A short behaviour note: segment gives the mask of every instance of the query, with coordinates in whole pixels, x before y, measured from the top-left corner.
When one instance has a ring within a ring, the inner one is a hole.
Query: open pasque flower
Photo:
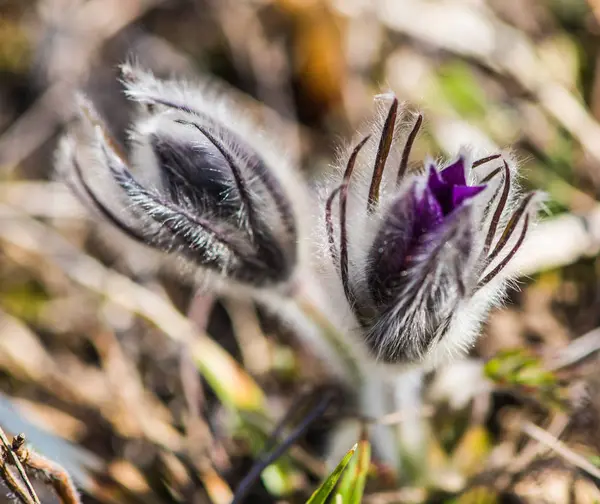
[[[507,280],[505,267],[518,251],[534,219],[537,199],[533,194],[521,195],[516,182],[516,167],[508,157],[498,154],[472,161],[464,151],[450,164],[441,166],[428,160],[423,171],[408,170],[408,162],[411,148],[422,122],[420,115],[403,143],[398,119],[398,103],[395,97],[375,136],[366,137],[347,155],[341,181],[328,184],[321,196],[321,227],[325,232],[325,249],[337,274],[329,289],[343,291],[343,297],[356,322],[359,338],[378,361],[392,364],[417,362],[432,364],[469,347],[474,341],[483,318],[491,306],[501,300]]]
[[[129,158],[119,152],[98,115],[86,100],[81,100],[79,118],[59,150],[57,166],[87,202],[92,204],[105,218],[135,240],[163,251],[176,252],[204,270],[251,287],[262,287],[285,284],[292,279],[298,256],[298,230],[295,206],[289,194],[300,192],[291,168],[286,164],[285,157],[278,154],[256,134],[256,129],[242,120],[239,110],[231,108],[223,97],[209,88],[194,88],[175,81],[159,81],[150,74],[126,65],[122,68],[127,97],[141,104],[142,113],[131,129],[131,152]]]

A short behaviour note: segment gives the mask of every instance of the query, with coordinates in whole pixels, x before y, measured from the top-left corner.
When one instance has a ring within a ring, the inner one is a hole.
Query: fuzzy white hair
[[[130,155],[121,154],[92,105],[84,99],[80,99],[78,120],[58,150],[56,167],[66,178],[72,180],[88,202],[122,230],[139,241],[186,258],[182,261],[188,271],[193,268],[200,273],[194,276],[203,280],[210,279],[212,288],[245,290],[256,286],[293,284],[296,266],[307,257],[306,242],[297,238],[304,235],[302,214],[306,198],[298,174],[278,147],[263,138],[260,132],[220,87],[209,81],[192,84],[184,81],[156,79],[151,73],[126,63],[121,69],[126,95],[140,105],[138,116],[129,131]]]
[[[338,156],[336,174],[320,182],[316,191],[313,233],[316,262],[330,301],[329,312],[339,326],[365,347],[376,362],[433,367],[465,353],[471,347],[490,308],[501,303],[510,277],[503,267],[517,253],[528,227],[532,227],[540,196],[522,195],[517,180],[517,164],[507,152],[490,157],[489,162],[473,161],[467,148],[462,149],[456,160],[443,166],[427,159],[424,167],[435,166],[438,172],[458,161],[463,162],[467,184],[471,186],[486,185],[484,189],[448,216],[440,231],[436,231],[435,242],[422,259],[412,257],[414,266],[403,272],[403,288],[390,308],[379,309],[369,290],[367,277],[372,269],[373,243],[383,226],[402,228],[403,212],[395,215],[393,206],[408,200],[410,191],[422,192],[428,175],[406,166],[406,159],[419,124],[408,132],[406,124],[415,123],[413,114],[399,112],[399,105],[394,98],[388,112],[381,108],[358,153],[347,147]],[[377,164],[383,164],[377,202],[370,207]],[[345,280],[338,256],[342,247],[347,247],[347,276]],[[354,157],[354,166],[343,190],[339,183]],[[346,201],[337,205],[332,203],[335,197],[342,199],[345,190]],[[386,137],[389,152],[382,155]],[[405,170],[399,179],[397,170]]]

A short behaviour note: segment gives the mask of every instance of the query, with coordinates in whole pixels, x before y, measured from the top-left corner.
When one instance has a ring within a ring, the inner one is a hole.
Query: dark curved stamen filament
[[[187,113],[195,115],[203,115],[199,111],[182,104],[174,102],[157,97],[153,96],[151,99],[153,104],[156,104],[181,111]]]
[[[504,161],[504,171],[505,175],[503,183],[503,190],[499,201],[491,220],[487,236],[484,244],[483,255],[486,256],[489,251],[503,212],[509,197],[510,187],[511,182],[510,175],[510,170],[507,163]]]
[[[259,161],[255,171],[257,177],[261,182],[277,208],[278,215],[287,234],[291,239],[292,242],[296,242],[297,230],[296,218],[292,209],[292,206],[286,194],[279,181],[272,173],[270,169],[264,167],[263,161]]]
[[[517,209],[511,217],[494,249],[487,259],[488,264],[494,260],[509,241],[521,218],[526,211],[528,206],[534,195],[534,192],[525,197]]]
[[[482,288],[501,272],[512,259],[520,248],[524,240],[527,233],[529,221],[529,215],[526,215],[524,221],[523,228],[519,237],[517,241],[511,250],[503,260],[489,273],[478,283],[478,288]]]
[[[135,229],[124,222],[119,218],[105,205],[100,200],[96,194],[89,185],[85,179],[80,165],[73,156],[72,161],[78,185],[74,186],[75,192],[80,192],[76,189],[80,186],[93,204],[93,207],[106,219],[119,230],[142,244],[148,245],[148,241],[146,237]]]
[[[423,118],[422,114],[419,114],[413,127],[407,138],[407,139],[402,155],[398,173],[397,178],[397,184],[400,184],[406,173],[408,167],[408,163],[412,147],[420,129],[422,124]]]
[[[354,149],[348,161],[344,175],[340,191],[340,270],[340,274],[346,297],[351,304],[354,304],[355,298],[349,282],[348,269],[348,244],[346,220],[347,220],[347,205],[349,182],[355,165],[356,159],[360,151],[370,137],[370,135],[362,140]]]
[[[121,147],[107,129],[105,125],[95,114],[91,106],[84,102],[79,104],[79,110],[85,117],[96,129],[100,131],[104,140],[118,158],[124,163],[126,163],[127,156],[123,151]]]
[[[325,214],[325,219],[328,242],[330,254],[335,268],[339,268],[339,254],[335,244],[334,228],[333,221],[332,208],[333,202],[336,196],[340,193],[342,187],[341,185],[334,189],[328,198],[326,203]]]
[[[504,168],[500,167],[498,168],[497,168],[488,174],[479,184],[483,185],[484,184],[485,184],[491,180],[502,171],[502,169]]]
[[[174,120],[180,124],[193,126],[195,128],[212,143],[221,154],[229,166],[235,182],[240,198],[242,205],[247,210],[248,224],[248,230],[251,235],[253,230],[257,229],[256,224],[255,210],[250,196],[246,181],[243,177],[240,169],[236,163],[236,161],[225,145],[206,128],[196,123],[183,120]]]
[[[139,200],[135,204],[147,211],[160,210],[168,215],[162,217],[155,213],[150,213],[149,217],[159,224],[164,226],[180,239],[192,250],[200,250],[209,261],[224,267],[227,261],[225,256],[214,247],[209,247],[208,243],[213,240],[235,257],[243,262],[250,259],[239,252],[235,246],[222,231],[214,227],[210,221],[192,214],[182,207],[164,199],[147,189],[138,182],[118,157],[118,165],[115,164],[115,157],[110,155],[105,145],[100,145],[107,165],[115,180],[133,201]],[[176,219],[174,220],[173,215],[183,219],[184,225]]]
[[[369,191],[368,200],[368,211],[373,212],[379,201],[380,187],[386,162],[388,157],[393,140],[398,107],[398,101],[395,97],[390,108],[382,131],[375,162],[374,170]]]
[[[499,154],[494,154],[496,155],[491,155],[477,160],[472,163],[472,168],[475,168],[491,161],[499,158],[503,155]]]

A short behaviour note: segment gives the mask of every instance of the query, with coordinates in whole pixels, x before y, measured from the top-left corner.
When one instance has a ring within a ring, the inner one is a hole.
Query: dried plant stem
[[[5,456],[7,456],[7,461],[15,466],[20,476],[23,481],[32,500],[36,504],[41,504],[37,495],[29,479],[21,462],[13,450],[13,448],[2,428],[0,426],[0,440],[2,443],[5,450]]]
[[[25,439],[21,434],[13,440],[12,450],[16,457],[27,469],[41,474],[52,486],[62,503],[67,504],[81,504],[79,494],[70,476],[62,466],[43,457],[33,451],[24,447]]]
[[[14,476],[9,466],[4,459],[0,465],[0,477],[15,497],[21,502],[25,504],[35,504],[24,485]],[[6,451],[2,454],[6,457]]]
[[[548,445],[533,437],[524,447],[520,452],[517,457],[512,459],[507,469],[511,476],[526,470],[533,461],[538,458],[550,449]],[[569,416],[564,413],[557,413],[550,421],[545,431],[550,437],[559,438],[569,424]],[[503,488],[508,486],[511,482],[511,478],[505,478],[506,483]]]
[[[521,429],[523,432],[537,441],[549,447],[568,462],[579,468],[595,478],[600,480],[600,470],[585,458],[572,450],[557,438],[547,431],[528,421],[522,424]]]
[[[191,356],[199,369],[224,403],[229,403],[241,410],[262,411],[265,400],[262,390],[220,346],[204,332],[200,331],[166,299],[113,270],[109,269],[93,258],[84,254],[52,229],[8,206],[0,205],[0,214],[2,218],[0,228],[0,240],[7,242],[42,256],[46,261],[59,269],[73,281],[109,299],[117,305],[148,320],[163,332],[169,338],[189,347]],[[222,379],[223,374],[230,379],[226,382]]]
[[[563,368],[574,365],[591,356],[600,350],[600,328],[597,328],[573,340],[565,347],[558,349],[546,362],[546,368],[551,371],[557,371]]]

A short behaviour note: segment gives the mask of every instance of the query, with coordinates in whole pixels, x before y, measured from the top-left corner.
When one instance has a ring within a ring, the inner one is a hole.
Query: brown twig
[[[21,502],[25,504],[32,504],[34,503],[27,490],[21,482],[15,477],[5,459],[7,451],[3,449],[2,459],[2,463],[0,463],[0,477],[15,497]]]
[[[81,500],[73,482],[70,476],[62,466],[43,457],[33,451],[25,447],[25,436],[21,434],[13,438],[12,451],[21,464],[29,470],[40,474],[49,482],[60,499],[63,504],[81,504]]]
[[[549,432],[526,420],[521,426],[521,429],[525,434],[550,448],[567,461],[595,478],[600,480],[600,470],[583,456],[578,454],[572,450],[566,445]]]
[[[29,479],[21,462],[13,450],[13,448],[2,428],[0,426],[0,440],[4,447],[8,462],[15,466],[32,500],[36,504],[41,504],[37,495]]]

